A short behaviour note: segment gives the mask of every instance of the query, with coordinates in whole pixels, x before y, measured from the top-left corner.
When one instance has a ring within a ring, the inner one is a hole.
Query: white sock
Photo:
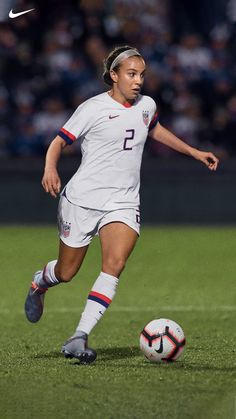
[[[52,260],[54,261],[51,261],[45,266],[43,270],[36,273],[34,277],[33,281],[39,288],[46,289],[50,287],[52,287],[59,284],[60,283],[57,278],[56,278],[54,269],[57,262],[57,260]]]
[[[115,294],[118,283],[118,278],[103,272],[101,272],[94,284],[88,298],[85,308],[83,312],[79,323],[76,329],[76,333],[83,331],[88,335],[100,319],[106,310],[109,306]]]

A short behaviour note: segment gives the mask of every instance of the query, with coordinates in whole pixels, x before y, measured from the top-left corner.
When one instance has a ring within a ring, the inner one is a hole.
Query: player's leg
[[[101,242],[102,252],[102,271],[110,275],[118,278],[123,270],[128,259],[135,246],[138,236],[137,230],[135,230],[128,225],[123,222],[113,222],[106,225],[101,228],[99,233]]]
[[[79,270],[81,266],[88,249],[89,245],[84,246],[80,247],[72,247],[67,245],[60,239],[59,254],[58,259],[55,268],[55,274],[59,281],[60,282],[69,282],[76,275]]]
[[[82,263],[88,248],[88,246],[92,239],[94,226],[88,225],[87,220],[87,210],[70,203],[63,194],[60,199],[58,210],[58,227],[60,239],[59,252],[58,259],[48,262],[44,269],[35,273],[32,284],[25,303],[25,310],[28,320],[32,322],[37,322],[41,317],[43,310],[44,297],[47,289],[55,286],[61,283],[70,281],[78,271]]]
[[[102,270],[95,282],[90,293],[84,310],[77,328],[77,332],[83,331],[88,335],[101,318],[112,301],[115,295],[120,275],[125,266],[126,262],[136,243],[138,236],[137,232],[132,228],[125,224],[120,222],[112,222],[101,228],[99,233],[100,237],[102,252]]]
[[[76,274],[79,270],[88,249],[88,245],[79,248],[75,248],[68,246],[60,240],[59,251],[59,255],[57,260],[51,261],[44,267],[44,269],[35,273],[33,279],[32,283],[25,302],[25,312],[28,320],[33,323],[37,322],[41,318],[43,311],[45,292],[50,288],[64,282],[69,282]]]

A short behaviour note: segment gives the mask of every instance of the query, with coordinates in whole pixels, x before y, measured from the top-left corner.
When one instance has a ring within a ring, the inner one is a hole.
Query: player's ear
[[[111,70],[110,73],[111,80],[115,83],[117,83],[118,79],[118,74],[113,70]]]

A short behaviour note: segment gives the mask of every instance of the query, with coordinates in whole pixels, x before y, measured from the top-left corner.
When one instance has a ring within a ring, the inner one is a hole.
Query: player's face
[[[140,92],[142,86],[144,81],[145,65],[144,60],[140,57],[135,56],[126,59],[121,63],[117,72],[113,71],[111,73],[112,78],[114,82],[113,84],[112,93],[113,98],[119,101],[119,102],[134,101],[137,97]]]

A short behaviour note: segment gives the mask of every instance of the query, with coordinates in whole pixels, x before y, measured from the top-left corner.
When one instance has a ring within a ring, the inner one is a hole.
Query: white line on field
[[[162,311],[189,312],[193,311],[200,312],[234,311],[236,310],[236,306],[206,306],[168,306],[170,305],[164,306],[160,306],[156,305],[156,306],[143,307],[129,306],[114,306],[110,309],[115,312],[158,312]],[[56,312],[60,313],[69,312],[77,312],[84,309],[81,307],[73,307],[71,308],[61,307],[56,309],[47,309],[48,312]]]
[[[163,306],[158,306],[159,305],[153,306],[146,307],[142,306],[136,307],[138,306],[113,306],[110,311],[119,312],[149,312],[160,313],[164,311],[177,312],[232,312],[236,311],[236,306],[227,305],[211,306],[194,306],[190,305],[186,306],[173,306],[169,305]],[[50,314],[65,313],[80,313],[83,309],[82,305],[77,307],[65,307],[51,308],[46,308],[45,311]],[[13,313],[18,314],[22,314],[24,310],[19,310],[15,311],[9,308],[0,308],[0,314],[8,314]]]
[[[158,306],[158,304],[155,306],[145,307],[123,306],[125,307],[120,306],[111,308],[115,311],[134,312],[145,311],[143,312],[164,311],[174,311],[179,312],[177,311],[183,312],[200,311],[204,312],[211,311],[234,311],[236,310],[236,306],[204,306],[173,306],[169,305],[163,306]]]

